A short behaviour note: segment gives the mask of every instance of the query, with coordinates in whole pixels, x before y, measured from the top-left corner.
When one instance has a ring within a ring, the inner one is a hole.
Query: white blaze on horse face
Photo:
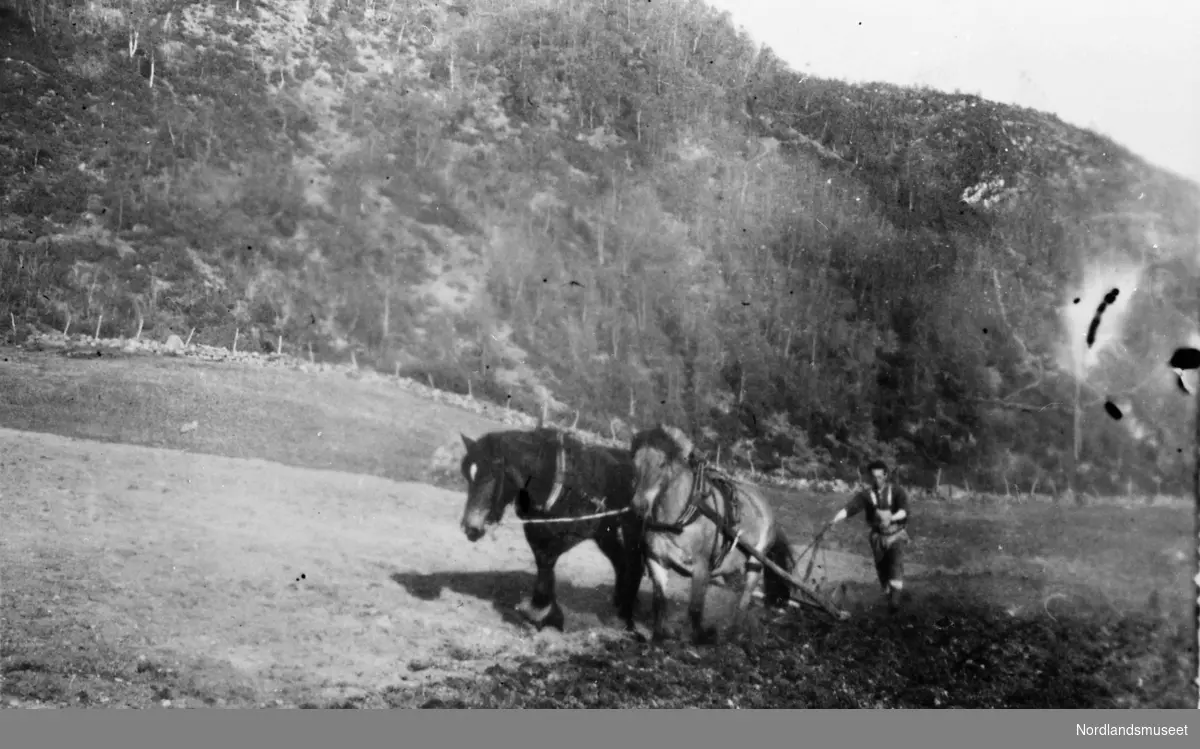
[[[477,465],[473,462],[469,464],[468,471],[469,479],[472,483],[475,480],[477,472]]]
[[[490,511],[489,502],[496,488],[493,479],[487,479],[479,486],[474,486],[468,490],[468,502],[459,526],[467,535],[469,540],[475,541],[484,536],[492,523],[489,518]]]

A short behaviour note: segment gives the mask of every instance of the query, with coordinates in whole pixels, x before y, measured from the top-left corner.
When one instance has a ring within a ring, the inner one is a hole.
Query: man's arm
[[[831,526],[857,514],[863,510],[866,493],[860,491],[836,514],[829,524]]]

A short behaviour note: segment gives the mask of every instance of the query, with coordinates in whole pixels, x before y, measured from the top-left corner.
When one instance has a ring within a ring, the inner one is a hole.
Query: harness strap
[[[892,486],[890,483],[885,487],[886,499],[883,508],[889,510],[892,508]],[[873,487],[869,492],[872,503],[876,508],[880,507],[879,496]]]
[[[724,499],[724,515],[723,519],[726,527],[731,529],[740,526],[741,512],[736,486],[724,477],[711,470],[706,464],[702,464],[699,469],[703,472],[710,484]],[[719,551],[714,549],[715,554],[712,563],[714,570],[721,565],[735,546],[742,532],[741,528],[733,539],[727,534],[723,534],[724,542]]]
[[[687,504],[677,520],[671,524],[651,519],[644,524],[647,531],[671,533],[678,535],[701,514],[718,524],[730,529],[737,527],[740,523],[741,514],[736,487],[727,478],[710,467],[705,460],[693,460],[693,485]],[[722,532],[720,540],[715,542],[711,562],[713,570],[720,566],[737,543],[737,538]],[[708,490],[714,491],[724,499],[724,513],[720,516],[712,509],[702,506]],[[739,529],[737,536],[742,535]]]

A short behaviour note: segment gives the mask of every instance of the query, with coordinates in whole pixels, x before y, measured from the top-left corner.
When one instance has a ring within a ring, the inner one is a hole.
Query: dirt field
[[[532,557],[512,517],[493,535],[470,545],[457,527],[464,494],[428,484],[434,449],[500,426],[478,415],[418,398],[395,387],[334,376],[158,359],[75,359],[4,349],[0,369],[0,496],[2,526],[4,699],[7,706],[257,706],[422,704],[445,696],[454,676],[479,679],[495,670],[625,648],[611,613],[611,569],[596,549],[587,544],[561,560],[558,591],[568,617],[567,633],[533,633],[518,622],[511,609],[532,586]],[[983,597],[1010,616],[1063,617],[1073,610],[1124,612],[1159,606],[1163,621],[1186,621],[1188,513],[1184,509],[1100,510],[1055,521],[1045,508],[960,508],[922,507],[909,575],[913,596]],[[859,527],[841,530],[818,575],[844,585],[845,604],[865,617],[877,604]],[[846,498],[776,496],[784,521],[798,543]],[[714,590],[714,617],[728,611],[732,598]]]

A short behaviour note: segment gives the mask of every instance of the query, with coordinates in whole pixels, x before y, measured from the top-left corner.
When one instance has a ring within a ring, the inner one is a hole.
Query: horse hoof
[[[535,621],[530,623],[535,627],[537,632],[541,632],[547,629],[556,630],[561,633],[565,631],[565,625],[563,619],[561,618],[553,619],[548,618],[540,622]]]
[[[565,630],[565,617],[561,610],[556,605],[553,610],[543,621],[541,626],[552,628],[562,632]]]
[[[560,614],[556,616],[548,616],[540,621],[532,620],[531,622],[538,632],[548,629],[552,629],[561,632],[565,632],[565,622],[563,616]]]
[[[514,608],[519,614],[539,631],[547,627],[551,627],[560,631],[564,631],[564,616],[560,608],[555,604],[539,609],[535,609],[530,601],[523,601]]]

